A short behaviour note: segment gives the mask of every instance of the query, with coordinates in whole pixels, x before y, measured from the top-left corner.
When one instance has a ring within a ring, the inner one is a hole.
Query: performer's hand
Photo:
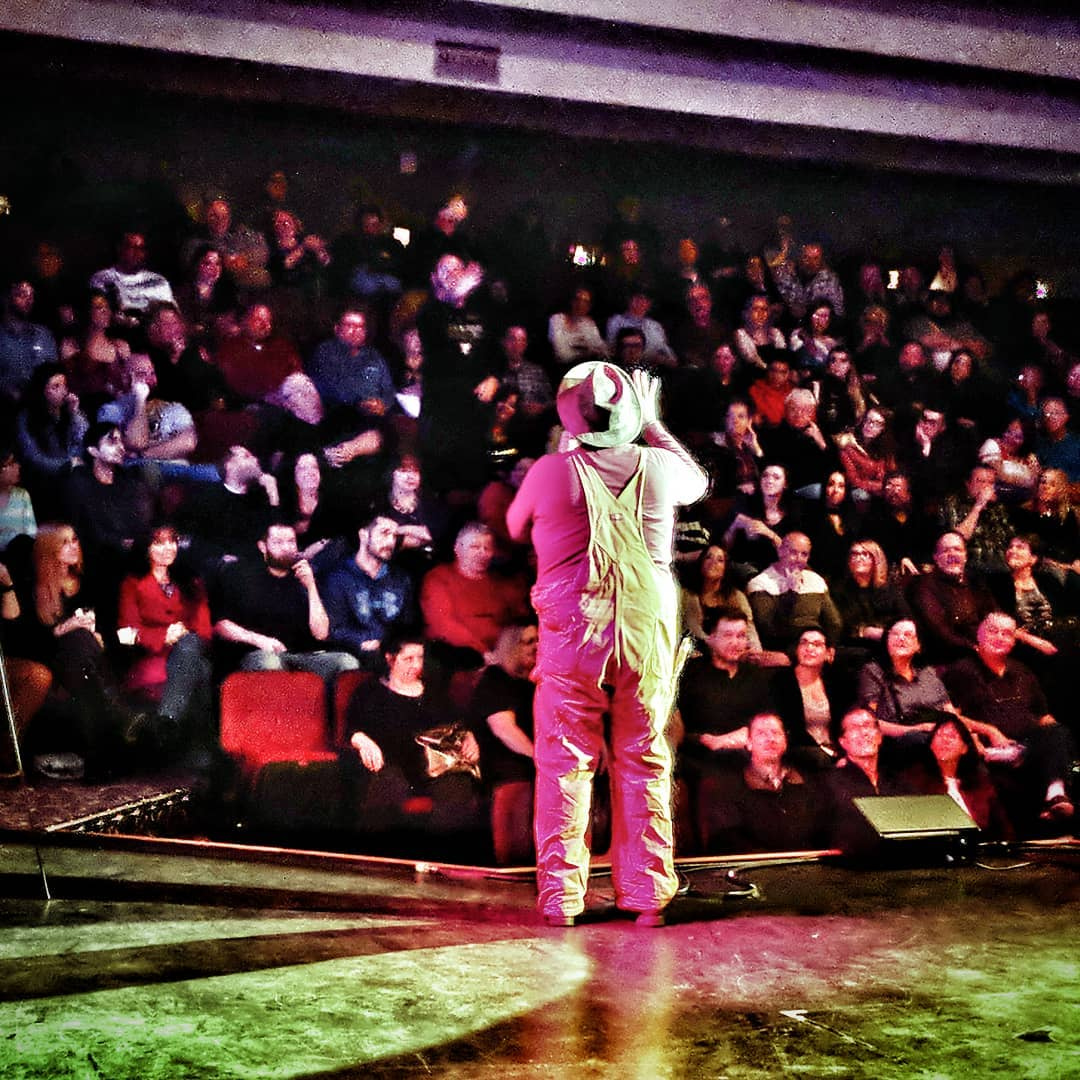
[[[659,404],[660,380],[641,369],[636,369],[630,373],[631,383],[639,398],[641,407],[643,426],[659,420]]]

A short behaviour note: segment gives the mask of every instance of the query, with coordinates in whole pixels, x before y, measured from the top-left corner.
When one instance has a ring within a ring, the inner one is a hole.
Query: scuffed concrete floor
[[[760,901],[686,901],[683,922],[650,931],[610,916],[567,931],[537,925],[528,882],[455,881],[394,871],[266,867],[189,859],[178,869],[165,858],[107,856],[109,890],[91,882],[77,855],[46,851],[56,900],[33,896],[32,876],[20,877],[19,895],[0,902],[0,1076],[17,1077],[159,1078],[442,1077],[512,1080],[521,1077],[682,1077],[1021,1078],[1051,1080],[1080,1076],[1080,878],[1074,864],[868,872],[816,865],[772,867],[747,873],[763,892]],[[691,878],[696,892],[719,890],[720,876],[701,871]],[[143,878],[141,895],[126,897],[122,879]]]

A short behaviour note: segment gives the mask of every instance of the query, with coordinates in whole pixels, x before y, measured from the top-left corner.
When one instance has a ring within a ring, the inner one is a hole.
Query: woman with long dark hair
[[[148,572],[127,577],[121,583],[118,612],[118,639],[135,650],[136,657],[123,681],[126,689],[151,701],[157,713],[145,735],[158,743],[156,749],[166,752],[178,747],[183,730],[193,722],[204,721],[203,743],[211,733],[205,729],[205,720],[212,714],[211,667],[207,651],[212,631],[206,596],[202,584],[177,559],[179,549],[176,530],[170,525],[160,525],[153,530],[147,548]]]

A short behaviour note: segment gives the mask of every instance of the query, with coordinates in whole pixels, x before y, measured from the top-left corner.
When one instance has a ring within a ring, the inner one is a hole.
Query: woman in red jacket
[[[182,725],[207,721],[211,716],[211,666],[206,649],[211,637],[211,623],[205,592],[200,582],[177,569],[178,544],[176,531],[168,525],[154,529],[148,547],[149,573],[128,577],[122,582],[119,601],[118,638],[138,652],[125,681],[126,688],[157,703],[157,714],[152,735],[162,750],[178,748]],[[185,734],[198,735],[194,729]]]

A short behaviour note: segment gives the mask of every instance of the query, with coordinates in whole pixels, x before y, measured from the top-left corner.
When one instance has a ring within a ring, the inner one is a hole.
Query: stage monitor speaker
[[[855,798],[854,803],[882,842],[882,852],[903,853],[901,861],[940,862],[966,861],[971,857],[979,831],[971,816],[949,796],[941,795],[880,796]]]

